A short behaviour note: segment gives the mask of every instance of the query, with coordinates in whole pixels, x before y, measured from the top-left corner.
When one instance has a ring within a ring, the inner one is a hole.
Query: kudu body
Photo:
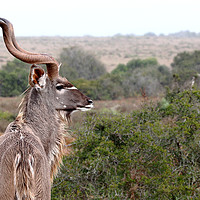
[[[59,66],[56,60],[50,56],[45,54],[40,54],[28,52],[19,47],[16,41],[12,24],[5,19],[0,18],[0,25],[3,31],[3,35],[6,46],[10,53],[17,58],[27,63],[33,64],[30,70],[29,81],[30,87],[25,96],[20,106],[21,108],[15,121],[8,126],[5,132],[0,138],[0,200],[51,200],[51,184],[54,173],[55,175],[62,159],[64,139],[64,124],[70,116],[73,111],[80,110],[88,110],[93,107],[92,102],[89,98],[84,95],[65,78],[59,77]],[[36,64],[46,64],[47,68],[47,75],[44,69]]]

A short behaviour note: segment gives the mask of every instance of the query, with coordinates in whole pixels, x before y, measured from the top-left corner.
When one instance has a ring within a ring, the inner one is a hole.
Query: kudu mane
[[[51,184],[53,180],[53,176],[57,173],[58,168],[62,162],[63,148],[66,138],[68,141],[73,140],[66,135],[66,125],[70,118],[72,112],[77,110],[84,111],[91,109],[93,106],[93,101],[83,94],[65,78],[59,77],[59,64],[54,58],[46,54],[32,53],[24,50],[18,45],[16,41],[12,24],[6,19],[0,18],[0,26],[3,31],[4,41],[9,52],[15,57],[27,63],[32,64],[29,77],[29,83],[30,87],[27,91],[21,103],[19,113],[15,120],[9,124],[4,134],[0,138],[0,200],[51,200]],[[47,75],[42,67],[36,64],[46,64],[47,70]]]

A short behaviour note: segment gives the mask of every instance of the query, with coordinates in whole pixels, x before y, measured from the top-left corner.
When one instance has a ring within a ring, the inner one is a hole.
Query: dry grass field
[[[181,37],[163,36],[157,37],[137,36],[139,37],[131,36],[117,36],[113,37],[18,37],[17,40],[20,45],[25,49],[34,52],[48,53],[58,58],[61,51],[64,48],[75,46],[81,47],[85,50],[92,52],[99,59],[104,63],[108,72],[112,71],[119,63],[125,64],[130,60],[134,58],[145,58],[154,57],[158,59],[159,63],[169,66],[172,62],[175,55],[180,52],[187,51],[200,50],[200,37]],[[1,36],[0,41],[0,67],[8,61],[14,58],[9,54],[4,45],[3,41]]]
[[[132,98],[117,100],[97,101],[94,102],[94,108],[91,110],[97,111],[106,112],[117,113],[121,112],[122,113],[129,113],[133,111],[133,110],[137,110],[141,108],[144,104],[152,102],[153,103],[157,102],[160,98],[158,97],[153,98],[145,99],[142,97],[134,97],[136,98]],[[21,101],[22,97],[23,96],[19,97],[0,97],[0,112],[6,112],[11,113],[11,114],[16,116],[19,110],[18,107]],[[76,126],[82,123],[84,119],[84,115],[88,112],[77,112],[72,115],[72,120],[71,127]],[[9,123],[8,121],[0,119],[0,136],[2,131],[3,133],[5,129]]]

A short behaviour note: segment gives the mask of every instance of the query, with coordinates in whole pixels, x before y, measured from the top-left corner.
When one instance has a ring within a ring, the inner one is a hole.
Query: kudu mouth
[[[71,114],[77,111],[88,111],[92,109],[94,107],[93,102],[92,100],[88,100],[88,104],[84,106],[82,105],[77,105],[76,107],[72,107],[64,109],[61,109],[57,110],[62,119],[62,120],[66,121],[70,121]]]
[[[88,105],[84,106],[80,106],[78,105],[76,109],[78,112],[78,110],[81,111],[87,111],[93,108],[94,107],[93,102],[92,100],[88,100]]]

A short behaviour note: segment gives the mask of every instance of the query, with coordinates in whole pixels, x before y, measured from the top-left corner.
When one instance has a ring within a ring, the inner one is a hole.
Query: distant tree
[[[122,80],[120,76],[116,75],[112,75],[108,73],[107,74],[95,80],[77,79],[79,80],[72,81],[72,83],[78,87],[80,91],[81,91],[88,96],[93,99],[98,100],[106,100],[117,99],[124,96],[123,88],[122,87]]]
[[[111,75],[120,76],[121,80],[120,86],[123,88],[123,93],[125,97],[128,97],[137,95],[141,93],[141,89],[145,89],[147,96],[157,95],[162,91],[163,91],[165,86],[169,85],[170,80],[171,78],[171,74],[169,68],[165,66],[159,64],[155,58],[149,58],[144,60],[140,59],[134,59],[129,61],[126,65],[122,64],[119,64],[116,69],[114,69],[111,73]]]
[[[106,73],[106,71],[104,65],[92,54],[78,47],[72,47],[68,48],[64,48],[61,53],[60,56],[60,61],[62,64],[60,71],[61,75],[69,78],[69,80],[81,79],[82,78],[89,80],[95,79],[100,76]]]
[[[144,34],[144,36],[149,37],[156,37],[157,35],[156,34],[152,32],[147,32],[149,33]]]
[[[16,59],[12,61],[10,61],[5,65],[4,65],[0,71],[0,96],[8,97],[17,96],[19,95],[27,88],[28,82],[29,66],[26,64]]]
[[[196,51],[192,52],[183,52],[176,55],[178,56],[175,56],[172,65],[171,63],[172,68],[172,72],[173,74],[177,74],[180,78],[180,84],[182,84],[192,80],[192,78],[196,76],[198,74],[200,74],[200,51]]]
[[[118,74],[123,74],[127,72],[128,70],[127,65],[123,64],[119,64],[111,73],[112,74],[117,74],[120,75]]]
[[[160,66],[154,65],[156,66],[149,66],[145,68],[137,68],[131,73],[127,73],[124,78],[124,81],[122,82],[122,86],[124,90],[124,96],[127,97],[134,96],[138,94],[141,94],[141,90],[145,90],[147,96],[156,96],[160,94],[160,93],[164,91],[164,87],[168,85],[169,84],[171,75],[169,69],[165,66],[166,73],[163,73],[159,71]]]
[[[148,58],[143,60],[141,59],[133,59],[129,61],[126,65],[122,64],[119,64],[116,69],[115,68],[112,72],[112,74],[118,74],[126,72],[131,72],[137,68],[143,68],[151,66],[157,66],[158,64],[157,59],[153,58]]]
[[[175,71],[177,69],[183,70],[184,69],[188,69],[200,72],[200,51],[196,51],[192,52],[183,52],[178,54],[174,57],[173,62],[171,65]]]

